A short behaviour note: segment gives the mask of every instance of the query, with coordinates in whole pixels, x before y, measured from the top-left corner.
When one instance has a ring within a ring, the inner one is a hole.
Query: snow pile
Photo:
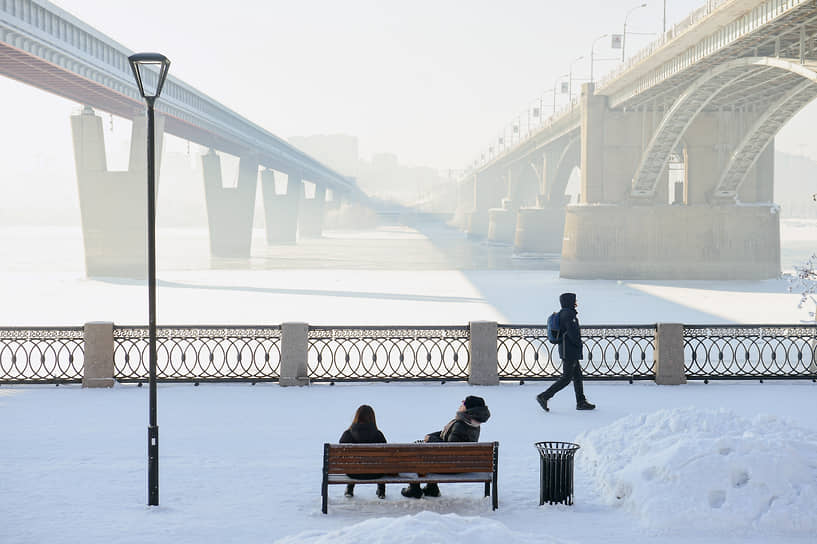
[[[498,521],[476,517],[466,517],[453,514],[441,514],[425,511],[414,515],[395,518],[375,518],[328,532],[322,531],[307,531],[278,540],[275,544],[357,544],[363,542],[371,544],[400,542],[402,544],[426,544],[438,542],[478,544],[494,544],[498,542],[529,543],[556,543],[562,541],[540,535],[525,534],[513,531]]]
[[[750,420],[725,410],[701,410],[689,407],[625,417],[605,427],[583,433],[575,440],[582,446],[577,461],[578,470],[589,472],[593,486],[601,491],[602,499],[612,504],[621,504],[636,515],[644,527],[658,531],[693,528],[717,533],[744,530],[747,534],[770,531],[804,535],[817,533],[817,518],[813,510],[817,502],[817,432],[793,426],[773,416],[757,416]]]

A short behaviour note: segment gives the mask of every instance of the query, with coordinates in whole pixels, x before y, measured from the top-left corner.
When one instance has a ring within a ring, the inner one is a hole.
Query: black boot
[[[345,493],[345,497],[350,498],[354,496],[354,490],[355,484],[347,484]]]
[[[385,494],[386,496],[385,489],[385,485],[384,483],[380,483],[378,484],[377,485],[377,489],[376,494],[379,499],[385,499]]]
[[[412,498],[416,498],[418,499],[422,497],[423,493],[420,485],[416,483],[411,483],[408,487],[401,489],[401,494],[406,497]]]
[[[424,495],[431,497],[440,497],[440,491],[437,483],[428,483],[422,490]]]
[[[579,410],[591,410],[595,409],[596,406],[585,399],[577,403],[576,409]]]
[[[547,404],[549,399],[546,397],[544,392],[536,396],[537,401],[544,411],[549,412],[549,409]]]

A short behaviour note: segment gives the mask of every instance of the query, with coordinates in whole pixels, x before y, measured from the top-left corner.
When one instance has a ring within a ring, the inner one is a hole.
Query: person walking
[[[561,309],[559,313],[559,342],[558,347],[559,355],[562,360],[563,370],[562,376],[545,391],[536,396],[537,401],[545,411],[549,411],[548,402],[556,393],[573,381],[577,410],[593,410],[596,406],[587,401],[583,389],[583,380],[580,362],[583,358],[583,347],[579,322],[577,316],[577,305],[575,293],[562,293],[559,298]]]
[[[338,443],[386,443],[387,441],[384,435],[377,427],[374,410],[371,406],[364,404],[359,407],[356,412],[352,423],[348,429],[344,431]],[[380,478],[384,474],[348,474],[349,477],[363,480]],[[385,483],[378,483],[376,493],[377,497],[381,499],[385,499]],[[347,484],[345,495],[347,497],[353,497],[355,484]]]
[[[456,413],[454,418],[445,425],[442,430],[427,434],[424,438],[424,442],[478,442],[480,434],[480,426],[490,418],[490,412],[483,398],[469,395],[462,402]],[[422,489],[418,483],[412,483],[400,491],[404,497],[420,498],[424,495],[437,498],[440,494],[438,485],[434,483],[428,483]]]

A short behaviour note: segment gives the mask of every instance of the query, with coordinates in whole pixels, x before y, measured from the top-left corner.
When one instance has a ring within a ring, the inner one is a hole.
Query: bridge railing
[[[311,326],[295,344],[283,335],[283,326],[163,326],[157,330],[157,379],[162,382],[237,381],[255,382],[280,381],[285,372],[285,353],[303,368],[303,382],[470,380],[476,364],[495,371],[499,380],[551,380],[562,374],[557,345],[548,343],[544,325],[497,324],[495,338],[476,338],[471,326]],[[685,325],[677,338],[663,338],[662,344],[683,353],[683,372],[688,380],[733,379],[817,379],[817,324],[783,325]],[[0,329],[0,384],[84,382],[86,362],[107,357],[112,379],[123,383],[148,381],[148,327],[114,326],[110,338],[88,340],[89,325],[83,327],[16,327]],[[649,325],[590,325],[582,328],[584,347],[583,374],[590,380],[653,380],[662,362],[658,356],[659,326]],[[477,357],[471,349],[476,339],[480,345],[496,345],[496,360],[484,352]]]

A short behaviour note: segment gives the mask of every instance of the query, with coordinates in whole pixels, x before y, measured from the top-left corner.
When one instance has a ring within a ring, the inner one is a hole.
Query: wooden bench
[[[498,442],[486,443],[422,443],[400,444],[324,444],[324,453],[322,491],[322,513],[327,514],[328,486],[332,484],[399,484],[485,482],[485,497],[492,495],[492,506],[495,511],[498,507],[497,486]],[[346,474],[384,474],[379,479],[361,479],[351,478]]]

